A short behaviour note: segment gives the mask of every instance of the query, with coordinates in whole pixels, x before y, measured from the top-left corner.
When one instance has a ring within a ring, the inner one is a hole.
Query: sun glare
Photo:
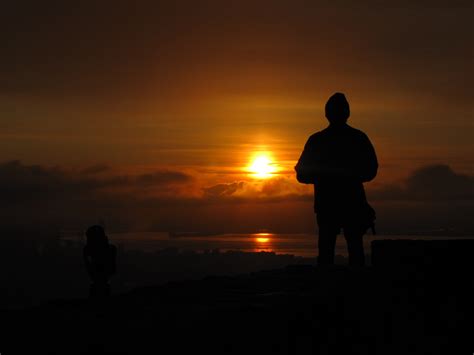
[[[264,153],[259,153],[254,156],[249,167],[248,166],[248,170],[252,175],[253,177],[262,179],[271,177],[277,170],[276,166],[273,162],[269,155]]]
[[[255,236],[255,241],[260,244],[265,244],[269,242],[272,234],[270,233],[258,233],[253,235]]]

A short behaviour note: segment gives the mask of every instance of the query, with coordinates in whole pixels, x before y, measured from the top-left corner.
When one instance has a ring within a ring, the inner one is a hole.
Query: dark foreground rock
[[[455,274],[467,269],[474,270],[474,239],[456,239],[438,239],[424,240],[402,239],[393,240],[389,239],[375,240],[371,242],[371,259],[372,265],[379,269],[390,269],[396,267],[397,270],[404,269],[404,271],[425,271],[434,272],[438,274]]]
[[[352,269],[345,267],[322,269],[301,265],[279,270],[266,271],[235,277],[210,277],[202,280],[167,284],[163,286],[138,288],[129,293],[111,297],[106,304],[95,304],[85,300],[68,300],[51,302],[35,308],[4,311],[0,313],[2,326],[0,350],[2,355],[19,354],[183,354],[195,353],[214,354],[379,354],[472,354],[474,341],[471,337],[473,282],[470,271],[460,270],[458,274],[440,277],[435,273],[394,272],[370,268]]]

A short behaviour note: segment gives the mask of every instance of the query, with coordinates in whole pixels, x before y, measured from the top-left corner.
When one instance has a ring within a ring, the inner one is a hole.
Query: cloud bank
[[[193,179],[190,175],[177,171],[161,170],[146,174],[132,175],[123,175],[113,174],[107,166],[94,166],[79,171],[69,170],[59,167],[47,167],[40,165],[25,165],[18,161],[8,161],[0,164],[0,192],[3,205],[14,204],[26,204],[34,202],[47,203],[57,200],[70,204],[73,200],[97,200],[115,195],[131,194],[142,195],[158,190],[162,193],[170,192],[174,195],[184,183],[189,183]]]
[[[401,200],[408,201],[416,201],[445,202],[451,200],[459,200],[470,201],[474,200],[474,176],[467,175],[454,172],[448,165],[430,165],[418,169],[398,185],[393,184],[371,191],[370,197],[376,200],[388,200],[397,201]]]
[[[314,217],[312,211],[312,186],[297,184],[292,175],[257,181],[249,180],[201,186],[201,181],[191,174],[177,170],[158,170],[144,174],[117,174],[113,168],[106,166],[94,166],[80,170],[24,164],[18,161],[0,163],[0,209],[3,219],[1,227],[18,226],[36,228],[47,224],[56,228],[82,228],[104,218],[112,228],[123,230],[200,231],[253,231],[264,228],[276,231],[297,232],[311,232],[314,228]],[[415,171],[402,182],[368,190],[369,201],[376,207],[379,230],[385,227],[402,231],[408,228],[453,228],[469,232],[474,226],[469,217],[474,211],[473,176],[457,173],[447,165],[424,166]]]

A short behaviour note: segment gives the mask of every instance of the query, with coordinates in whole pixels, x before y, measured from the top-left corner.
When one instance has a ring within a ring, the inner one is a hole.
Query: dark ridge
[[[53,301],[31,309],[2,311],[1,354],[186,354],[193,353],[216,354],[445,354],[454,354],[456,348],[472,354],[472,341],[468,338],[472,314],[473,281],[469,270],[459,270],[458,275],[442,276],[427,272],[422,275],[404,271],[387,273],[383,268],[363,267],[352,268],[340,266],[321,268],[306,265],[296,265],[285,268],[227,277],[209,277],[196,281],[175,282],[160,286],[139,287],[130,292],[113,296],[101,304],[82,299]]]
[[[474,239],[431,240],[392,240],[388,239],[386,240],[378,240],[372,241],[371,246],[372,251],[371,255],[372,265],[383,269],[398,268],[411,269],[419,271],[427,271],[435,269],[439,272],[452,272],[457,273],[461,270],[474,270]]]

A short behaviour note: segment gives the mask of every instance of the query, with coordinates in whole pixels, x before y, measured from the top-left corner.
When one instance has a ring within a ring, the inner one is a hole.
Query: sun
[[[255,234],[255,240],[257,243],[264,244],[268,243],[270,240],[271,233],[259,233]]]
[[[277,170],[277,168],[275,164],[270,157],[270,155],[265,153],[257,153],[253,158],[249,167],[248,166],[248,171],[251,173],[253,177],[262,179],[271,177]]]

